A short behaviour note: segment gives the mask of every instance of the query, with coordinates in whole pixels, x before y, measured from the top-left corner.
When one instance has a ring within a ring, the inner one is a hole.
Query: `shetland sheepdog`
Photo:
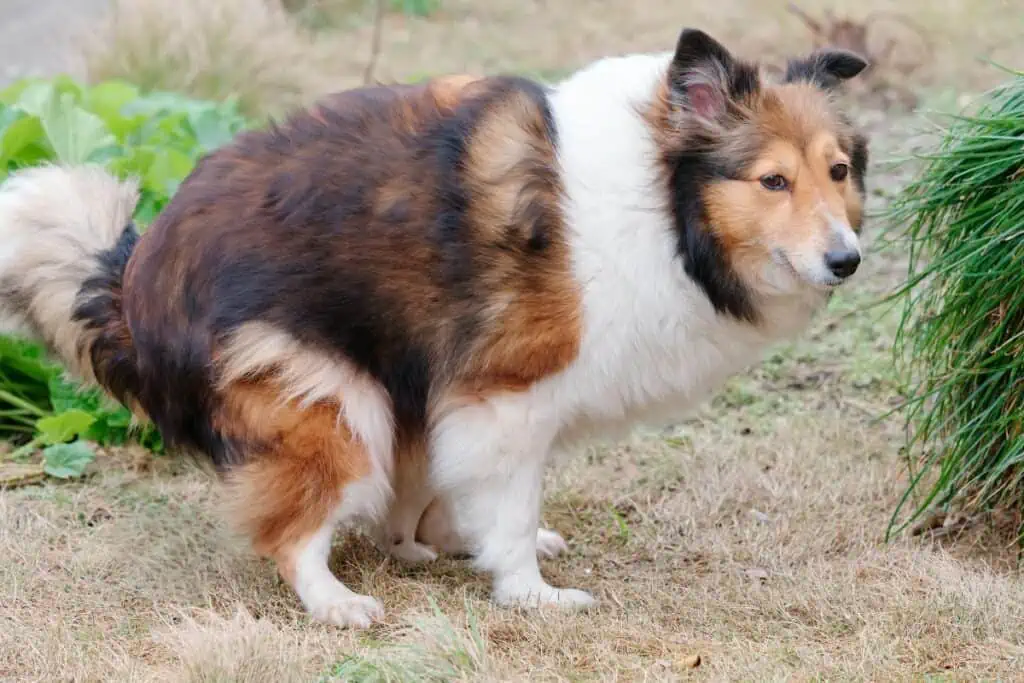
[[[684,29],[673,52],[602,58],[551,87],[513,76],[447,76],[419,84],[363,87],[335,94],[267,129],[247,132],[202,159],[161,214],[142,235],[133,223],[137,187],[94,167],[43,166],[14,173],[0,191],[0,320],[4,331],[39,338],[77,378],[100,387],[158,429],[171,449],[202,456],[219,477],[234,520],[260,554],[271,559],[313,618],[342,626],[365,627],[384,615],[381,601],[346,588],[327,567],[335,528],[361,524],[387,552],[408,561],[431,561],[439,552],[467,554],[492,580],[492,599],[501,605],[589,607],[595,599],[585,591],[548,584],[537,559],[566,549],[562,536],[539,525],[544,469],[551,453],[590,438],[622,434],[635,424],[677,419],[774,343],[797,335],[858,267],[868,143],[839,107],[834,90],[868,65],[847,51],[824,49],[793,59],[776,75],[739,58],[701,30]]]

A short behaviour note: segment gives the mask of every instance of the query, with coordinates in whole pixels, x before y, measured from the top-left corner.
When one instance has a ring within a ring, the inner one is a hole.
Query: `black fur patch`
[[[703,188],[710,183],[736,176],[736,171],[714,161],[716,150],[709,140],[704,145],[676,153],[666,160],[670,170],[670,188],[678,249],[686,272],[703,290],[716,311],[744,321],[753,322],[757,320],[758,314],[749,290],[731,267],[721,242],[708,227],[701,195]]]
[[[213,400],[207,368],[209,361],[209,349],[179,348],[195,340],[187,336],[167,338],[151,334],[144,328],[132,332],[125,317],[122,286],[125,270],[140,237],[134,225],[129,223],[113,247],[97,255],[97,273],[80,287],[72,319],[84,321],[87,328],[100,331],[89,351],[97,379],[115,397],[123,403],[137,400],[151,418],[169,448],[209,454],[217,467],[222,468],[231,460],[231,453],[223,439],[210,425],[209,416]],[[138,348],[146,348],[147,354],[139,355]],[[157,356],[162,362],[153,363]]]
[[[790,60],[787,64],[784,81],[789,82],[804,81],[812,83],[826,90],[830,90],[839,86],[842,82],[858,75],[868,66],[867,62],[857,54],[845,50],[831,49],[824,49],[816,52],[806,58]]]
[[[862,197],[866,194],[865,180],[869,161],[868,145],[867,138],[863,135],[858,133],[854,135],[850,152],[852,174],[855,185]]]
[[[708,225],[701,195],[707,185],[719,180],[738,178],[750,159],[723,154],[716,132],[698,132],[678,141],[665,153],[664,162],[667,167],[670,196],[680,255],[686,272],[703,290],[717,312],[750,322],[757,320],[757,312],[750,292],[732,268],[720,241]],[[739,123],[744,113],[735,104],[757,93],[761,87],[757,67],[735,59],[726,48],[702,31],[685,28],[680,35],[668,74],[668,83],[676,97],[685,101],[691,72],[699,74],[699,79],[717,91],[721,99],[715,107],[721,122],[731,126]],[[736,150],[752,145],[733,145]]]
[[[94,275],[82,283],[77,294],[72,320],[85,322],[86,328],[101,331],[88,350],[98,380],[114,397],[123,402],[138,394],[140,383],[134,351],[123,316],[122,303],[122,282],[125,269],[139,238],[135,225],[130,222],[124,229],[114,246],[96,256],[96,271]]]
[[[732,100],[741,100],[758,92],[761,88],[761,84],[758,70],[755,66],[741,62],[733,62],[729,74],[729,95]]]

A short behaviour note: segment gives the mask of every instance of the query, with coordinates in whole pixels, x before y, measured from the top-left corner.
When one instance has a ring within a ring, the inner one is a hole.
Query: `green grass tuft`
[[[487,642],[481,631],[477,617],[467,600],[466,605],[467,624],[457,626],[446,616],[433,598],[428,598],[433,612],[431,616],[414,620],[410,628],[406,629],[399,643],[375,648],[367,655],[349,655],[328,670],[320,679],[320,683],[333,683],[338,680],[355,683],[398,683],[406,681],[443,682],[474,679],[487,668]]]
[[[1018,510],[1024,501],[1024,272],[1024,74],[1015,74],[1003,85],[990,93],[975,114],[953,116],[936,151],[923,157],[923,171],[895,199],[888,212],[889,234],[898,233],[909,251],[909,279],[896,295],[902,298],[903,313],[897,333],[895,349],[897,363],[907,388],[908,454],[912,468],[911,485],[894,514],[889,533],[893,533],[899,514],[919,489],[926,489],[914,512],[900,527],[904,527],[928,508],[958,504],[975,511],[999,508]]]

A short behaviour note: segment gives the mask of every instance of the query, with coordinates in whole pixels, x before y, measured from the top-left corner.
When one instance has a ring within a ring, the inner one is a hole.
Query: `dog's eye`
[[[760,181],[763,187],[771,191],[781,191],[787,189],[788,185],[787,181],[783,176],[776,174],[771,174],[761,177]]]
[[[835,182],[842,182],[847,178],[849,170],[848,164],[843,163],[836,163],[830,167],[830,173],[831,179]]]

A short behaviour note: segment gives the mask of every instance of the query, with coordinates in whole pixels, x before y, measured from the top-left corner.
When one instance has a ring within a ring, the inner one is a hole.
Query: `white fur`
[[[560,157],[568,198],[566,209],[572,235],[575,273],[584,290],[584,331],[580,355],[570,369],[535,388],[539,400],[549,403],[561,418],[560,441],[569,445],[577,433],[592,433],[616,426],[628,429],[639,422],[677,419],[731,375],[756,361],[769,344],[801,329],[824,299],[822,292],[809,291],[777,296],[763,302],[765,325],[753,326],[716,313],[700,286],[686,275],[676,251],[676,238],[657,164],[657,151],[647,125],[635,111],[649,101],[668,65],[668,56],[637,56],[600,61],[563,86],[553,99],[560,136]]]
[[[349,529],[360,524],[371,523],[384,517],[391,499],[391,483],[389,473],[378,464],[371,461],[371,474],[345,486],[341,493],[341,502],[317,532],[307,539],[304,546],[296,551],[293,586],[303,604],[314,619],[343,627],[364,628],[384,617],[383,607],[377,599],[353,592],[333,575],[328,564],[330,550],[335,529],[339,527]]]
[[[452,411],[435,424],[431,434],[433,485],[445,495],[451,507],[454,529],[474,556],[475,566],[493,575],[493,597],[498,604],[536,606],[549,604],[572,607],[587,607],[593,603],[592,597],[583,591],[555,588],[546,583],[540,574],[537,556],[538,528],[543,472],[547,454],[559,426],[553,415],[537,409],[547,407],[536,403],[532,391],[492,398]]]
[[[335,577],[328,567],[328,560],[336,518],[344,516],[344,511],[339,510],[337,515],[309,538],[305,545],[297,554],[293,587],[306,609],[314,619],[343,627],[367,628],[373,622],[382,618],[384,613],[382,604],[374,598],[353,592]]]
[[[497,602],[589,606],[593,601],[587,593],[553,588],[541,578],[536,562],[536,526],[541,498],[541,473],[553,447],[567,447],[586,437],[619,436],[639,423],[677,420],[734,373],[757,361],[769,344],[799,331],[825,299],[823,291],[792,287],[760,302],[767,323],[757,327],[717,314],[701,288],[686,275],[676,251],[676,241],[651,132],[637,111],[652,98],[669,62],[669,55],[639,55],[601,60],[562,83],[551,98],[559,136],[559,160],[566,193],[565,210],[571,237],[574,273],[583,290],[584,328],[580,355],[570,367],[523,393],[491,397],[485,404],[461,408],[445,416],[433,432],[433,480],[452,499],[458,533],[473,541],[478,568],[492,572]]]
[[[84,323],[73,319],[72,314],[81,283],[94,274],[96,269],[95,255],[115,245],[131,218],[137,199],[137,188],[135,182],[121,182],[97,166],[68,167],[53,165],[45,165],[15,172],[0,187],[0,290],[6,295],[19,291],[16,303],[0,298],[0,333],[41,338],[60,355],[68,369],[86,383],[94,380],[91,362],[82,352],[86,347],[82,342],[96,335]]]

